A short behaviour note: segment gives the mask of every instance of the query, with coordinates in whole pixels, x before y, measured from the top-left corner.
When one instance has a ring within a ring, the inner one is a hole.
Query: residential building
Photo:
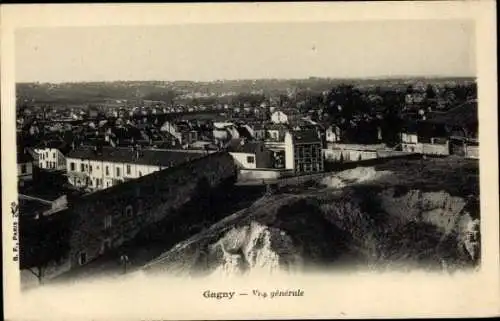
[[[401,140],[402,151],[409,152],[421,152],[421,147],[418,143],[418,136],[417,127],[415,123],[411,123],[413,124],[409,124],[403,128],[401,134],[400,132]]]
[[[95,148],[83,147],[70,152],[67,157],[67,171],[69,183],[77,187],[92,190],[104,189],[121,183],[122,182],[148,175],[154,172],[184,163],[196,158],[204,156],[204,153],[191,153],[180,150],[138,149],[140,148],[117,148],[105,147]]]
[[[437,113],[427,119],[426,123],[441,127],[446,129],[449,141],[449,152],[450,154],[462,156],[468,158],[479,158],[479,147],[478,124],[478,115],[477,100],[471,100],[444,113]]]
[[[233,158],[237,167],[245,169],[270,168],[272,163],[271,160],[271,152],[266,148],[262,142],[250,142],[246,143],[242,140],[241,143],[229,147],[228,150],[229,153]]]
[[[58,142],[52,141],[50,142],[46,142],[40,145],[34,149],[38,156],[38,161],[37,163],[38,167],[45,169],[66,171],[66,156],[70,150],[70,147],[63,142]]]
[[[444,126],[438,126],[434,124],[422,121],[411,123],[404,126],[401,135],[401,143],[402,151],[405,152],[415,153],[427,155],[437,155],[444,156],[449,155],[449,141]]]
[[[326,131],[326,142],[329,143],[336,143],[340,141],[341,139],[341,131],[340,127],[335,125],[332,125],[328,127]]]
[[[300,119],[301,117],[300,113],[296,110],[292,109],[283,109],[279,110],[275,110],[271,115],[271,122],[275,124],[289,124],[295,121]]]
[[[266,137],[266,130],[264,126],[260,123],[255,123],[257,124],[253,124],[251,127],[253,133],[254,139],[259,140],[264,140]]]
[[[318,132],[313,130],[309,130],[305,131],[288,131],[285,135],[285,165],[287,169],[291,169],[295,171],[295,173],[305,173],[322,172],[324,169],[324,162],[322,152],[322,142]]]

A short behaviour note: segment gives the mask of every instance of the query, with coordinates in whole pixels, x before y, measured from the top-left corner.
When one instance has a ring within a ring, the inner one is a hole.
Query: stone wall
[[[192,196],[200,189],[216,186],[223,181],[236,176],[236,169],[232,157],[226,153],[216,153],[178,166],[153,173],[131,181],[104,190],[91,193],[83,197],[70,208],[75,218],[72,230],[70,258],[72,267],[78,265],[80,254],[85,253],[86,262],[93,260],[110,248],[114,248],[133,238],[145,227],[175,214],[176,210],[189,201]]]

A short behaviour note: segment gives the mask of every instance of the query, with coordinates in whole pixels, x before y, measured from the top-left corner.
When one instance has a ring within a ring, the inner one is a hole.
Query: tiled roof
[[[35,147],[41,149],[48,148],[57,149],[63,153],[63,154],[67,154],[70,150],[70,146],[65,141],[57,140],[50,140],[46,141],[43,141]]]
[[[178,164],[187,162],[193,159],[203,156],[197,154],[185,152],[181,150],[178,151],[153,149],[145,149],[137,151],[131,148],[119,148],[103,147],[100,149],[87,148],[83,147],[72,151],[69,153],[68,158],[87,159],[105,161],[111,162],[130,163],[146,165],[169,166],[173,166]]]
[[[284,124],[269,124],[265,126],[266,131],[267,130],[285,130],[289,128],[290,127]]]
[[[248,142],[242,145],[240,144],[235,144],[231,146],[228,148],[228,152],[241,153],[247,153],[254,154],[260,151],[264,148],[263,144],[258,142]]]

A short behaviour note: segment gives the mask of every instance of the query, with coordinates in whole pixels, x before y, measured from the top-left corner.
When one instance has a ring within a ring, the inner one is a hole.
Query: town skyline
[[[379,79],[405,77],[474,77],[476,73],[475,59],[474,26],[472,22],[464,21],[384,21],[359,23],[355,22],[285,23],[210,24],[160,26],[147,26],[38,28],[20,29],[16,34],[16,83],[34,82],[53,83],[78,82],[145,81],[184,81],[203,82],[245,80],[326,78],[335,79]]]

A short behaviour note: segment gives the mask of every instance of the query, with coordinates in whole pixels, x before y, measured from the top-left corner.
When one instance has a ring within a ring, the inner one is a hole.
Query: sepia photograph
[[[479,78],[478,25],[476,18],[375,19],[301,20],[156,23],[152,23],[31,25],[15,28],[12,34],[12,95],[8,115],[2,101],[2,123],[11,122],[11,148],[1,154],[16,153],[17,177],[11,185],[17,198],[7,200],[10,213],[4,213],[4,227],[13,233],[13,260],[18,269],[20,296],[49,296],[49,289],[88,287],[96,280],[119,283],[135,278],[166,277],[200,283],[218,279],[219,288],[207,287],[194,294],[198,300],[242,300],[246,297],[293,297],[294,301],[310,293],[302,287],[242,290],[220,285],[227,278],[283,275],[291,277],[316,274],[414,272],[453,276],[458,273],[479,273],[484,264],[483,217],[496,213],[483,213],[482,163],[488,156],[479,134],[484,129],[479,109],[496,113],[496,106],[483,104],[479,94],[483,89]],[[1,168],[13,178],[15,169]],[[5,215],[15,220],[6,226]],[[2,147],[6,136],[2,129]]]

